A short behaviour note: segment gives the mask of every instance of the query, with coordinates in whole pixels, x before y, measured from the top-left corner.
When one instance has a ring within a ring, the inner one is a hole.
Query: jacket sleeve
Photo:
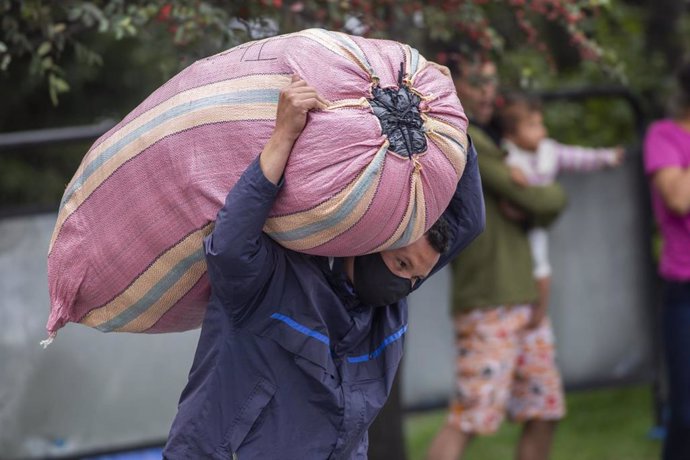
[[[517,206],[529,214],[531,223],[538,226],[547,226],[556,219],[566,204],[565,194],[560,186],[556,184],[545,186],[537,186],[523,187],[513,182],[510,176],[510,172],[508,167],[501,158],[488,155],[481,158],[479,162],[479,169],[485,191],[494,195],[499,199],[504,199]]]
[[[244,303],[264,287],[272,274],[279,248],[271,239],[262,232],[263,227],[282,183],[275,185],[266,179],[261,169],[257,158],[245,171],[226,197],[225,203],[218,213],[214,229],[204,242],[207,265],[213,291],[225,303],[231,300],[234,305]]]
[[[452,260],[483,231],[485,224],[485,210],[481,179],[478,164],[477,153],[471,139],[468,137],[468,151],[466,165],[453,197],[443,215],[451,227],[451,238],[449,248],[441,257],[431,273],[435,273]]]

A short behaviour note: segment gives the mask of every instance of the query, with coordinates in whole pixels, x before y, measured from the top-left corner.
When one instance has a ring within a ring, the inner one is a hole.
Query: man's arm
[[[302,80],[293,76],[291,83],[281,91],[277,109],[276,124],[273,134],[256,161],[251,164],[227,196],[224,207],[219,211],[213,232],[205,240],[206,257],[213,288],[222,298],[240,302],[249,298],[261,289],[271,275],[274,266],[275,244],[262,231],[264,225],[279,189],[282,176],[293,145],[305,126],[308,110],[326,107],[326,102]]]
[[[293,75],[289,86],[281,91],[276,114],[276,126],[270,139],[260,156],[260,163],[261,169],[268,180],[276,185],[282,176],[293,145],[306,125],[308,112],[313,109],[325,109],[328,104],[312,87],[308,86],[306,82],[295,75]]]
[[[482,157],[479,163],[479,170],[484,188],[487,192],[495,195],[499,200],[503,199],[518,207],[528,214],[528,218],[534,225],[547,226],[556,218],[565,206],[566,202],[565,194],[558,184],[546,186],[537,186],[523,187],[517,184],[511,179],[509,167],[498,157],[488,155]]]
[[[674,213],[678,215],[687,215],[690,211],[690,168],[670,167],[666,167],[658,170],[653,174],[652,181],[654,186],[659,192],[666,206]]]
[[[690,212],[690,172],[682,152],[682,141],[678,141],[674,133],[677,128],[673,128],[666,122],[657,122],[650,127],[645,137],[644,144],[644,154],[645,172],[649,175],[653,187],[657,189],[664,203],[671,212],[681,216]]]
[[[274,244],[262,231],[266,219],[281,186],[272,183],[265,176],[260,167],[258,158],[246,170],[227,196],[225,204],[218,213],[213,232],[205,240],[205,249],[208,271],[214,293],[224,300],[231,300],[236,304],[252,296],[268,279],[274,266],[275,251]]]

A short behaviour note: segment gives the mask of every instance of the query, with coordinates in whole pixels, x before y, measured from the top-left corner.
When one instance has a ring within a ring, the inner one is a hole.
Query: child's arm
[[[553,148],[558,160],[558,170],[581,171],[591,171],[608,167],[614,167],[620,165],[623,159],[624,151],[623,147],[607,148],[592,148],[562,144],[550,139],[544,141],[546,148]]]
[[[547,226],[555,220],[565,206],[566,198],[563,189],[557,184],[546,186],[538,186],[520,187],[511,180],[509,168],[500,156],[486,153],[479,155],[479,169],[483,186],[486,193],[494,194],[499,200],[504,199],[521,209],[527,214],[529,219],[534,225]],[[489,153],[492,146],[484,145]],[[477,145],[478,149],[482,146]]]
[[[530,319],[526,326],[527,329],[533,329],[538,328],[547,315],[550,291],[551,277],[547,275],[547,277],[536,279],[539,298],[536,304],[532,305],[532,310]]]
[[[518,167],[509,165],[510,171],[510,176],[512,181],[521,187],[528,187],[530,184],[526,174],[525,174],[523,170]]]

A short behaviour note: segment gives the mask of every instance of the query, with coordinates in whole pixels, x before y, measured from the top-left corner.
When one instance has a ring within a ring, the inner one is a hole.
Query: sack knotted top
[[[423,122],[420,109],[421,98],[413,92],[404,84],[402,76],[402,63],[398,81],[398,88],[382,88],[376,85],[372,89],[372,97],[369,101],[374,114],[379,118],[383,133],[387,136],[390,143],[389,150],[411,159],[413,154],[418,154],[427,150],[426,136],[424,135]]]

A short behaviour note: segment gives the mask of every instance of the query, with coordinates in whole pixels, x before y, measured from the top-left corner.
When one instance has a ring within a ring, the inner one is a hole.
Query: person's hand
[[[321,96],[317,92],[314,88],[309,85],[297,75],[293,75],[290,84],[281,90],[277,107],[276,122],[274,133],[275,136],[287,141],[294,142],[299,136],[306,125],[307,115],[310,110],[327,108],[329,103]]]
[[[292,75],[290,84],[281,90],[277,107],[275,128],[259,157],[259,163],[262,171],[267,179],[274,184],[278,184],[283,174],[294,143],[302,132],[306,124],[308,111],[316,109],[325,109],[329,103],[319,95],[316,90],[296,75]]]
[[[511,180],[518,185],[522,187],[527,187],[530,185],[526,175],[520,168],[509,166]]]
[[[535,304],[531,306],[530,318],[525,327],[528,330],[533,330],[539,327],[543,321],[546,316],[547,312],[547,304],[540,301]]]
[[[504,216],[510,220],[518,222],[523,222],[527,219],[527,215],[524,211],[517,207],[512,204],[506,200],[500,200],[499,203],[499,208],[501,212]]]
[[[616,167],[620,166],[623,162],[625,157],[625,148],[622,146],[619,146],[615,147],[615,155],[613,160],[611,164],[611,167]]]

